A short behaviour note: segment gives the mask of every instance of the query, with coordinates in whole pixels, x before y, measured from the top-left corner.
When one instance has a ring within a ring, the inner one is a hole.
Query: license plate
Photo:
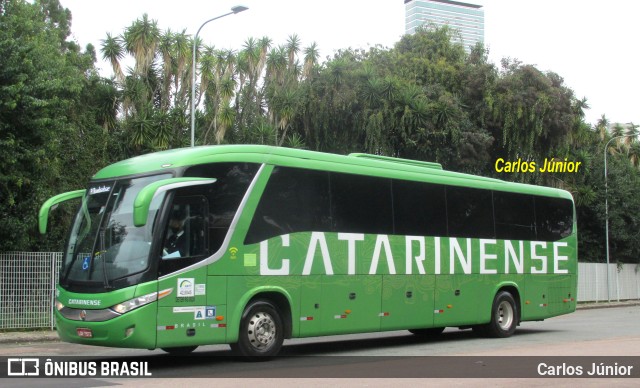
[[[77,328],[77,334],[79,337],[86,338],[92,338],[93,336],[92,334],[92,330],[87,328]]]

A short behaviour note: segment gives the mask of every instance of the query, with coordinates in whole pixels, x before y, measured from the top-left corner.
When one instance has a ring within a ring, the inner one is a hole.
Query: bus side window
[[[217,252],[222,246],[240,204],[260,165],[252,163],[210,163],[190,167],[185,173],[184,177],[209,177],[214,178],[218,181],[199,191],[208,198],[208,216],[206,220],[208,227],[208,247],[210,255]]]
[[[160,269],[161,274],[170,273],[199,261],[207,256],[208,251],[206,214],[208,206],[206,198],[202,195],[182,196],[176,195],[170,213],[165,230],[162,244],[163,248]]]
[[[385,178],[339,173],[330,173],[331,202],[331,214],[336,232],[375,234],[393,234],[393,217],[391,195],[391,180]]]
[[[397,180],[393,180],[393,202],[395,234],[400,235],[425,236],[447,236],[446,200],[444,186],[421,182]]]
[[[493,211],[492,192],[489,190],[484,190],[453,186],[446,187],[447,205],[448,227],[448,233],[450,237],[494,238],[495,234]]]
[[[560,198],[540,197],[535,197],[535,211],[538,236],[538,240],[543,241],[556,241],[566,237],[572,233],[573,225],[573,206],[570,200]]]
[[[245,244],[253,244],[280,235],[299,232],[318,231],[331,231],[331,224],[329,216],[329,205],[328,172],[284,167],[275,167],[270,177],[257,207],[245,240]]]
[[[493,197],[494,201],[496,232],[496,239],[515,240],[527,240],[531,241],[536,240],[536,231],[534,205],[534,198],[530,195],[506,192],[494,191]]]

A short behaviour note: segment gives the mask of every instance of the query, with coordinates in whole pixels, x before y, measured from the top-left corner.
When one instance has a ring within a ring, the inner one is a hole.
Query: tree
[[[99,80],[94,69],[95,53],[90,45],[84,53],[75,43],[65,40],[70,33],[71,15],[55,0],[37,1],[30,3],[20,0],[2,0],[0,4],[0,145],[4,151],[0,155],[0,251],[13,250],[43,250],[53,246],[60,247],[64,232],[59,228],[45,240],[40,240],[36,230],[38,209],[44,200],[55,193],[79,188],[96,169],[95,164],[104,160],[105,138],[103,128],[110,126],[113,115],[97,97],[102,96],[108,101],[114,89]]]

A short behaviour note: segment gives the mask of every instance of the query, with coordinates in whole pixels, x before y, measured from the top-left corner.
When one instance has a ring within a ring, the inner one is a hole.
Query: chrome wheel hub
[[[499,305],[496,313],[497,315],[496,319],[501,329],[506,331],[509,330],[513,323],[514,317],[514,311],[512,305],[506,301],[502,301]]]
[[[276,336],[276,326],[270,314],[262,312],[258,312],[252,316],[248,324],[247,331],[249,342],[253,347],[259,350],[264,350],[269,348],[274,343]]]

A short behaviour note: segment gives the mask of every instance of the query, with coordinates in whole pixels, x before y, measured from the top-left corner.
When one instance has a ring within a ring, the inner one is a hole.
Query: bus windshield
[[[134,227],[132,213],[134,199],[141,189],[150,183],[161,179],[170,178],[170,173],[151,176],[93,183],[89,187],[75,219],[60,274],[60,284],[65,285],[72,283],[103,290],[114,288],[111,284],[114,280],[126,277],[144,270],[148,267],[154,221],[165,194],[159,195],[151,203],[148,221],[144,227]]]

